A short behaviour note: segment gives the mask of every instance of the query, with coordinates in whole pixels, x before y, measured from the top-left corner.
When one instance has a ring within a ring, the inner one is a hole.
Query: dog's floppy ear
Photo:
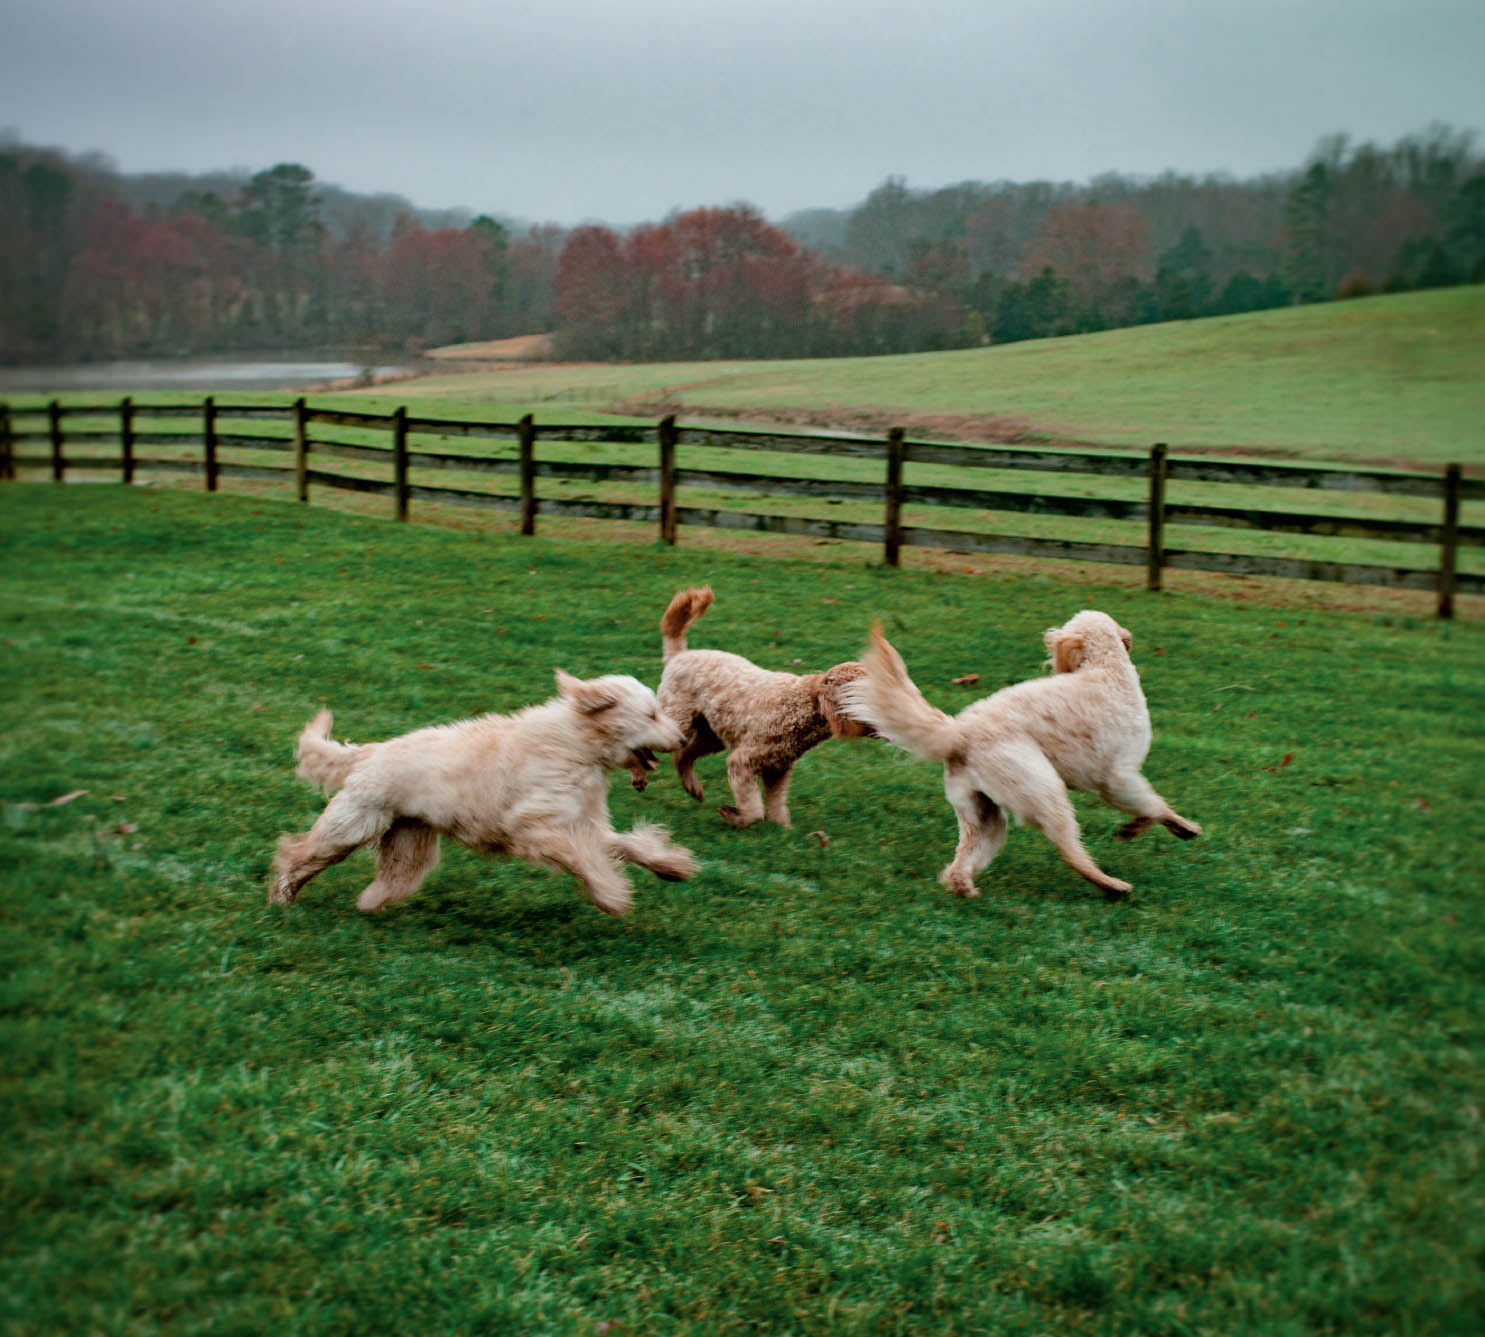
[[[617,703],[618,697],[609,687],[600,683],[581,680],[557,668],[555,674],[556,684],[560,695],[569,701],[581,713],[591,715],[612,707]]]
[[[1053,627],[1044,634],[1044,642],[1050,654],[1054,673],[1061,674],[1074,672],[1082,664],[1084,657],[1084,645],[1081,637]]]

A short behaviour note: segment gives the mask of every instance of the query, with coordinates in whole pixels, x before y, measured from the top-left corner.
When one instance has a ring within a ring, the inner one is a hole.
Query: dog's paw
[[[971,878],[950,865],[940,872],[939,880],[944,887],[957,897],[964,899],[975,898],[980,894]]]
[[[753,824],[750,820],[744,817],[737,807],[729,804],[718,808],[718,812],[729,825],[739,829],[745,828]]]
[[[666,857],[651,866],[651,871],[662,880],[672,882],[684,880],[694,875],[699,869],[700,865],[689,850],[675,846]]]
[[[635,792],[643,792],[647,789],[648,781],[648,777],[642,772],[633,772],[631,775],[631,785]]]
[[[1136,817],[1117,830],[1116,837],[1121,840],[1127,841],[1136,837],[1149,828],[1153,820],[1148,817]]]
[[[291,904],[297,899],[297,890],[287,876],[279,875],[271,882],[267,895],[267,904]]]
[[[1202,833],[1201,825],[1183,818],[1177,817],[1172,820],[1166,822],[1166,826],[1174,835],[1183,840],[1188,840],[1194,838]]]
[[[1109,878],[1099,883],[1106,900],[1111,902],[1124,899],[1132,889],[1133,885],[1118,879]]]

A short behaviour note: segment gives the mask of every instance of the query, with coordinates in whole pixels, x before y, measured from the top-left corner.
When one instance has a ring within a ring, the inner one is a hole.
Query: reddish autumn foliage
[[[1067,281],[1072,301],[1090,306],[1098,302],[1116,281],[1129,275],[1146,282],[1152,275],[1150,235],[1144,216],[1132,205],[1103,206],[1092,203],[1057,205],[1047,211],[1038,226],[1021,266],[1022,277],[1031,278],[1050,268]]]
[[[951,341],[960,322],[956,303],[939,298],[925,298],[903,286],[828,266],[748,206],[691,210],[661,224],[640,227],[624,238],[604,227],[580,228],[569,236],[557,274],[557,303],[563,351],[572,357],[650,359],[671,357],[774,356],[881,351],[910,345],[928,326],[941,345]]]

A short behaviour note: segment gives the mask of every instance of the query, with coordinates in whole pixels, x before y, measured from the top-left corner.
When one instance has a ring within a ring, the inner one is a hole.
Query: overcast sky
[[[1086,180],[1103,171],[1251,174],[1299,165],[1320,136],[1338,131],[1387,144],[1434,121],[1485,132],[1485,0],[416,0],[0,0],[0,126],[33,143],[108,154],[124,172],[262,167],[300,161],[323,181],[364,193],[395,192],[426,208],[461,206],[538,221],[627,223],[660,218],[674,208],[748,201],[776,220],[802,207],[850,207],[892,174],[921,189],[968,180]]]

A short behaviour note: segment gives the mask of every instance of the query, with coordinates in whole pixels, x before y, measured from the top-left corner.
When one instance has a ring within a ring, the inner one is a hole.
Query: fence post
[[[900,563],[902,473],[904,449],[904,428],[892,427],[888,433],[886,459],[884,535],[884,560],[886,565],[896,567]]]
[[[1447,466],[1444,483],[1444,506],[1438,598],[1438,617],[1442,619],[1453,618],[1461,480],[1461,467],[1457,462]]]
[[[308,502],[308,469],[307,462],[308,448],[306,400],[301,397],[294,402],[294,445],[296,480],[298,500],[302,502]]]
[[[393,439],[395,507],[397,521],[408,520],[409,498],[407,444],[407,408],[400,405],[393,414]]]
[[[1165,489],[1167,466],[1167,444],[1157,443],[1151,448],[1149,460],[1149,502],[1147,564],[1147,590],[1161,591],[1164,549]]]
[[[214,397],[206,396],[203,406],[203,435],[205,484],[207,492],[216,492],[218,484],[216,408]]]
[[[678,434],[674,415],[668,415],[660,421],[658,429],[659,455],[659,484],[660,540],[667,545],[675,545],[677,537],[675,485],[675,457]]]
[[[526,536],[534,535],[536,531],[537,500],[535,483],[536,471],[534,455],[535,429],[533,415],[527,414],[519,420],[520,487],[521,497],[521,535]]]
[[[14,450],[11,423],[9,403],[0,403],[0,479],[11,480],[15,479]]]
[[[62,409],[59,400],[53,399],[48,406],[51,446],[53,480],[61,483],[64,477],[65,463],[63,457]]]
[[[134,454],[135,437],[134,432],[134,417],[132,399],[127,396],[120,401],[120,435],[122,484],[129,485],[133,483],[135,465]]]

